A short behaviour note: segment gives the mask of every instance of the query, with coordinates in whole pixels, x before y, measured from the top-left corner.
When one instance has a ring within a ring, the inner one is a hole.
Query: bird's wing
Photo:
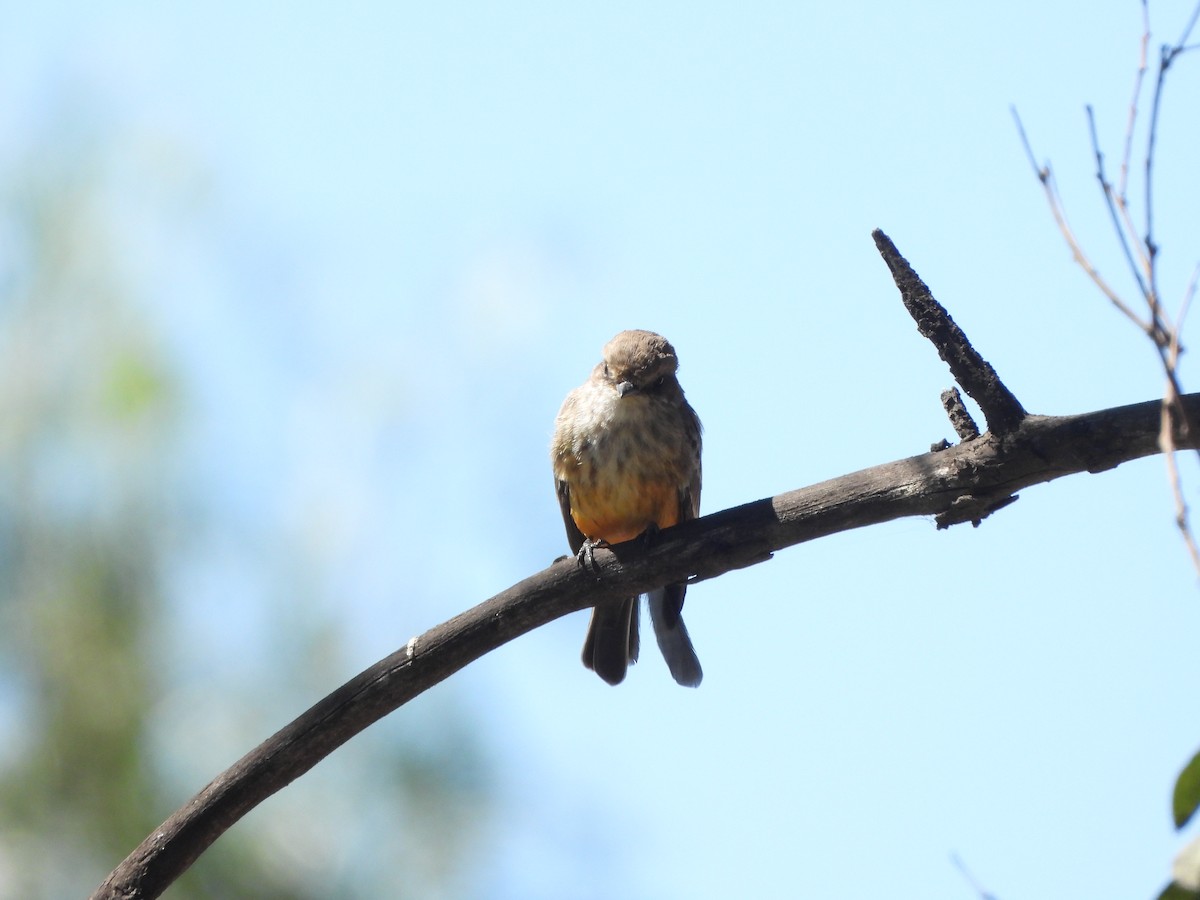
[[[573,553],[578,554],[585,540],[585,536],[576,525],[571,514],[570,487],[565,480],[556,480],[556,490],[567,534],[569,544]]]

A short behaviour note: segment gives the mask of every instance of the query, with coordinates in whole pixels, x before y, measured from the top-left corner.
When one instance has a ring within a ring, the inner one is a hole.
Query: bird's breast
[[[617,543],[635,538],[653,525],[663,528],[676,524],[680,517],[680,492],[690,481],[695,464],[685,428],[669,414],[670,410],[643,397],[617,398],[613,392],[613,402],[604,402],[607,398],[580,403],[559,423],[554,463],[556,477],[569,485],[572,519],[583,534],[591,539]]]

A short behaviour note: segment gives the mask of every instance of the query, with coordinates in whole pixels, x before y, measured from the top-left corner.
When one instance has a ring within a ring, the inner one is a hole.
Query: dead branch
[[[693,583],[768,560],[778,550],[840,532],[911,516],[935,516],[939,528],[966,521],[977,525],[985,516],[1014,501],[1018,490],[1071,474],[1104,471],[1130,460],[1158,453],[1162,404],[1159,400],[1078,415],[1044,416],[1027,414],[885,235],[877,231],[874,237],[921,332],[933,341],[964,389],[978,400],[990,425],[987,433],[946,449],[902,459],[710,515],[662,531],[655,542],[634,541],[594,552],[594,567],[585,570],[574,558],[563,558],[485,602],[416,637],[330,694],[213,780],[142,842],[92,894],[93,900],[146,900],[160,895],[211,844],[252,808],[303,774],[359,732],[496,647],[568,613],[686,579]],[[1200,415],[1200,394],[1178,398],[1181,408]],[[1178,446],[1195,446],[1194,432],[1173,435]],[[576,665],[572,654],[562,664]]]
[[[980,435],[978,427],[968,411],[957,388],[952,387],[942,392],[941,399],[943,407],[960,440],[965,442],[976,439]]]
[[[992,366],[973,348],[960,328],[938,302],[891,241],[881,230],[875,229],[872,236],[900,291],[903,303],[915,321],[921,334],[933,343],[941,359],[947,363],[955,380],[980,406],[991,432],[1002,434],[1014,430],[1026,416],[1025,411],[1017,399],[1000,380]]]

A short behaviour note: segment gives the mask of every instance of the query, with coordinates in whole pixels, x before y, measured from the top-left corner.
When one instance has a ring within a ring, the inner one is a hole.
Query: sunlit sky
[[[1130,290],[1094,182],[1083,104],[1093,103],[1111,163],[1118,155],[1137,62],[1142,13],[1136,1],[944,3],[683,3],[235,4],[38,3],[10,11],[0,32],[0,157],[12,159],[71,114],[102,121],[128,149],[131,188],[165,173],[190,197],[183,237],[144,236],[128,261],[148,285],[144,305],[189,370],[201,419],[188,449],[256,528],[291,539],[321,571],[321,593],[348,636],[344,679],[424,630],[538,570],[568,549],[550,479],[547,445],[557,407],[619,329],[653,328],[677,346],[682,384],[705,425],[703,511],[713,511],[926,450],[951,432],[937,398],[951,377],[907,317],[869,233],[883,227],[1030,411],[1075,413],[1159,397],[1162,379],[1152,349],[1072,265],[1020,146],[1009,107],[1017,106],[1038,156],[1052,160],[1077,233],[1121,290]],[[1168,820],[1173,777],[1200,744],[1193,689],[1200,594],[1175,528],[1161,459],[1033,488],[976,530],[915,519],[831,537],[692,589],[685,614],[706,675],[698,691],[678,688],[652,652],[614,689],[578,664],[586,614],[574,615],[489,655],[420,701],[468,703],[495,745],[506,786],[473,897],[976,897],[953,855],[997,897],[1146,897],[1161,888],[1180,841]],[[1165,302],[1175,308],[1197,257],[1200,58],[1183,57],[1166,88],[1159,139],[1157,220]],[[261,607],[245,561],[180,580],[179,620],[238,659],[278,609]],[[1191,5],[1152,3],[1153,45],[1178,38]],[[195,789],[249,746],[234,746],[207,762]],[[260,737],[302,710],[282,708]]]

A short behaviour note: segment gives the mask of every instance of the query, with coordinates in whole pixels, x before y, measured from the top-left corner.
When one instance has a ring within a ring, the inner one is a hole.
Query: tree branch
[[[93,894],[92,898],[155,898],[212,843],[250,809],[301,775],[357,733],[489,651],[564,614],[687,578],[696,582],[769,559],[774,551],[843,531],[912,516],[938,516],[940,526],[978,519],[1012,499],[1015,491],[1070,474],[1102,471],[1157,452],[1162,402],[1155,400],[1074,416],[1027,416],[1016,430],[1004,436],[989,434],[946,450],[894,461],[812,486],[715,513],[663,531],[649,548],[636,541],[595,551],[596,577],[581,568],[573,558],[563,559],[470,610],[412,639],[406,646],[357,675],[225,771],[150,835]],[[1181,398],[1193,415],[1200,415],[1200,393]]]
[[[1014,430],[1027,414],[1017,399],[1000,380],[992,366],[975,351],[960,328],[934,298],[928,288],[898,251],[886,234],[876,228],[872,236],[900,291],[904,305],[916,322],[920,333],[934,344],[941,359],[947,363],[954,378],[980,406],[990,431],[1001,434]]]
[[[941,401],[951,423],[961,441],[968,441],[976,439],[979,435],[978,427],[968,411],[957,388],[953,387],[942,392]]]
[[[874,236],[922,333],[932,340],[960,383],[980,404],[992,430],[952,447],[895,461],[710,515],[664,530],[654,542],[633,541],[594,552],[594,568],[585,569],[568,556],[481,604],[428,631],[338,688],[222,773],[143,841],[92,894],[93,900],[147,900],[158,896],[211,844],[252,808],[303,774],[359,732],[495,648],[565,614],[686,579],[694,583],[770,559],[774,551],[839,532],[911,516],[935,516],[939,528],[966,521],[975,523],[1016,499],[1015,491],[1074,473],[1104,471],[1126,461],[1158,453],[1163,406],[1160,400],[1073,416],[1027,415],[883,233]],[[1190,417],[1200,415],[1200,393],[1177,398]],[[1178,427],[1174,445],[1196,447],[1197,431]]]

